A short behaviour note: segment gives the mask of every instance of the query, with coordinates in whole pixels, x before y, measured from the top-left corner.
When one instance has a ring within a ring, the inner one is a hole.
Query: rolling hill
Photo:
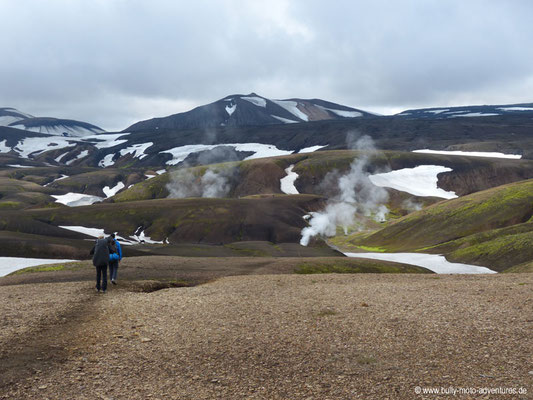
[[[368,246],[381,251],[407,252],[414,251],[445,254],[449,260],[487,266],[497,271],[501,271],[524,264],[530,264],[533,260],[533,179],[504,185],[451,200],[440,202],[413,213],[373,233],[361,236],[356,234],[348,242],[356,246]]]

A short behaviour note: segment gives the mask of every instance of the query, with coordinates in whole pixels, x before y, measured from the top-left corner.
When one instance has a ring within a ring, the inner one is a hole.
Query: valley
[[[485,384],[483,376],[493,376],[491,383],[528,385],[532,378],[522,354],[529,354],[528,328],[533,266],[533,112],[527,105],[411,110],[387,117],[321,100],[270,100],[254,94],[230,96],[186,113],[139,122],[120,132],[108,132],[85,122],[34,117],[12,109],[0,109],[0,171],[0,307],[3,317],[0,323],[0,396],[18,398],[75,397],[79,393],[97,393],[100,398],[145,398],[150,393],[168,399],[179,389],[181,398],[262,398],[263,389],[272,398],[345,398],[356,392],[364,398],[385,398],[393,389],[399,398],[409,398],[413,385],[439,385],[447,382]],[[94,294],[94,272],[89,253],[97,236],[116,233],[125,258],[120,263],[118,285],[110,285],[107,295]],[[95,374],[113,383],[101,388],[91,376]]]

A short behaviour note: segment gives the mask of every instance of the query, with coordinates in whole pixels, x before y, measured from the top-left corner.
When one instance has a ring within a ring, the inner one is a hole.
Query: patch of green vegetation
[[[266,252],[262,250],[256,249],[251,249],[233,245],[231,244],[227,244],[223,246],[225,247],[240,254],[244,256],[255,257],[268,257],[271,255]]]
[[[361,246],[356,246],[358,249],[365,250],[369,252],[387,252],[387,249],[382,247],[377,247],[365,246],[359,245]]]
[[[50,264],[38,266],[30,267],[18,270],[13,272],[8,275],[19,275],[27,273],[46,272],[58,271],[69,270],[76,270],[86,266],[87,265],[82,263],[76,262],[71,263],[57,264]]]
[[[311,261],[300,264],[294,269],[294,273],[299,274],[314,274],[337,273],[343,274],[358,273],[432,273],[428,270],[420,267],[378,261],[376,260],[366,260],[361,259],[357,260],[352,260],[329,262]]]
[[[323,317],[334,316],[338,314],[338,312],[330,308],[325,308],[327,309],[324,309],[315,314],[316,317]]]
[[[376,358],[371,356],[360,356],[356,358],[357,363],[361,365],[366,365],[373,364],[377,362]]]
[[[449,253],[448,258],[451,261],[460,261],[466,263],[470,263],[475,262],[481,265],[485,264],[498,271],[502,271],[513,265],[519,264],[533,260],[533,231],[520,233],[503,235],[494,237],[490,240],[479,242],[465,243],[456,250]]]
[[[533,261],[530,261],[525,263],[519,264],[502,271],[504,273],[533,273]]]
[[[0,209],[16,209],[21,207],[21,203],[20,202],[12,201],[3,201],[5,202],[0,202]]]

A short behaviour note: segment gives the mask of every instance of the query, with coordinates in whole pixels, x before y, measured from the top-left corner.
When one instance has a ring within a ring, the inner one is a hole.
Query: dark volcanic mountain
[[[7,126],[13,123],[29,118],[33,118],[33,116],[19,111],[19,110],[12,108],[0,108],[0,126]]]
[[[494,116],[517,115],[526,115],[533,116],[533,103],[521,103],[523,104],[501,105],[484,105],[472,106],[450,107],[444,107],[406,110],[394,116],[397,117],[402,117],[420,119],[447,119],[463,117],[487,117]]]
[[[97,134],[105,132],[104,130],[94,125],[84,122],[66,119],[48,118],[40,117],[38,118],[34,117],[32,118],[28,118],[9,124],[10,127],[19,129],[51,135],[76,136],[76,137]]]
[[[26,165],[63,165],[97,167],[153,167],[155,171],[174,165],[191,165],[274,156],[308,151],[348,149],[347,136],[369,135],[379,150],[410,151],[428,149],[435,150],[481,152],[497,152],[520,155],[525,159],[533,159],[533,104],[459,107],[406,111],[396,116],[378,116],[356,109],[320,100],[270,100],[253,94],[245,96],[234,95],[184,113],[137,123],[121,133],[104,133],[96,126],[78,121],[32,117],[13,109],[0,109],[0,121],[10,126],[0,126],[0,165],[19,164]]]
[[[223,126],[239,126],[285,124],[324,120],[334,120],[374,116],[373,114],[357,109],[318,99],[305,100],[301,99],[272,100],[260,96],[254,93],[247,95],[231,95],[210,104],[198,107],[190,111],[161,118],[155,118],[137,123],[124,130],[128,132],[143,130],[156,129],[202,129]]]
[[[84,122],[67,119],[61,119],[46,117],[36,117],[13,108],[0,108],[0,127],[4,126],[26,131],[36,132],[48,135],[57,135],[62,136],[77,137],[102,133],[105,131],[97,126]]]

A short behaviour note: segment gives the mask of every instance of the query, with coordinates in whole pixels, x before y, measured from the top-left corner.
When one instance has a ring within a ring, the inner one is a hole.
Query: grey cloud
[[[7,16],[0,27],[0,46],[5,62],[0,63],[0,105],[17,107],[30,113],[81,119],[109,129],[121,129],[137,120],[184,111],[190,107],[212,101],[231,93],[257,92],[268,97],[317,97],[367,109],[446,105],[464,101],[476,103],[526,102],[533,88],[533,55],[528,49],[533,27],[529,20],[533,7],[529,1],[382,1],[373,2],[340,0],[330,3],[313,0],[254,2],[241,0],[167,1],[114,0],[84,1],[3,0],[0,4],[0,15]]]

